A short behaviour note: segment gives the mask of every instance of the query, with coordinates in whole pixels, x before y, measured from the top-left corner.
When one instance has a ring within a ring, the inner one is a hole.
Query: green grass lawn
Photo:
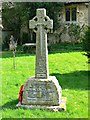
[[[47,110],[34,109],[32,110],[20,108],[17,108],[16,105],[18,102],[18,95],[20,87],[20,86],[26,82],[26,80],[35,74],[35,55],[19,53],[16,54],[16,70],[13,69],[13,62],[12,53],[10,52],[3,52],[2,57],[2,72],[1,70],[2,78],[2,117],[5,118],[88,118],[88,70],[87,57],[82,54],[85,52],[73,51],[64,51],[64,53],[62,52],[53,52],[48,55],[49,59],[49,74],[55,76],[58,80],[62,88],[62,91],[63,97],[67,97],[67,102],[66,107],[67,105],[67,110],[64,112],[54,112]]]

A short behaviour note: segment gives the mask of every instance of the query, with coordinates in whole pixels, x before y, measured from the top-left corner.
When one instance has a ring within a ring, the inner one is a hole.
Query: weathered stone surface
[[[48,38],[49,44],[54,44],[62,42],[72,43],[75,42],[77,43],[80,42],[80,37],[79,40],[77,36],[77,38],[73,35],[72,37],[68,31],[70,30],[71,32],[70,27],[71,24],[78,25],[81,27],[80,35],[81,34],[85,33],[84,32],[83,28],[82,27],[82,26],[84,27],[88,25],[90,26],[90,22],[88,22],[88,18],[90,15],[89,11],[90,11],[88,7],[88,2],[87,4],[83,3],[78,4],[77,2],[77,11],[76,16],[77,14],[77,20],[75,21],[66,21],[65,18],[66,18],[65,15],[66,17],[65,13],[65,7],[70,7],[70,4],[69,4],[65,6],[64,5],[64,9],[61,9],[63,10],[59,12],[60,16],[58,14],[58,28],[54,31],[55,32],[51,34],[53,35],[50,34]],[[75,6],[76,8],[76,5],[72,3],[74,7]],[[67,25],[67,29],[66,27]],[[72,31],[73,33],[73,30]]]
[[[61,99],[61,93],[62,91],[60,86],[59,85],[58,81],[55,76],[51,76],[47,79],[38,79],[34,77],[31,77],[26,83],[24,89],[23,95],[23,99],[22,104],[31,105],[50,105],[48,106],[53,105],[60,105]]]
[[[21,107],[31,109],[35,109],[39,108],[40,109],[44,109],[51,110],[55,112],[62,111],[66,111],[66,99],[67,101],[66,97],[62,97],[60,105],[56,106],[55,104],[55,106],[51,106],[41,105],[27,105],[19,104],[18,102],[17,107]]]
[[[38,78],[47,78],[49,77],[48,64],[48,57],[47,42],[47,34],[49,30],[53,28],[53,20],[52,20],[46,15],[46,11],[43,7],[42,9],[37,9],[36,15],[33,19],[29,21],[29,28],[32,29],[33,29],[33,30],[36,34],[36,66],[35,77]]]
[[[16,52],[17,42],[14,41],[14,38],[12,34],[10,38],[10,42],[9,46],[10,50],[15,50]]]

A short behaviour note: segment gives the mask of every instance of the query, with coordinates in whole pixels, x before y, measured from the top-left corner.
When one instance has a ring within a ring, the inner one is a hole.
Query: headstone
[[[13,50],[13,66],[14,70],[16,67],[15,60],[15,56],[17,44],[18,43],[14,41],[14,39],[13,35],[11,35],[10,40],[9,47],[12,52]]]
[[[48,67],[48,59],[47,42],[47,34],[49,30],[53,28],[53,20],[50,19],[46,14],[46,10],[43,8],[39,9],[37,9],[37,11],[36,15],[33,19],[29,21],[29,28],[34,30],[33,31],[36,33],[36,68],[35,77],[32,77],[28,79],[24,86],[23,96],[22,103],[21,107],[26,107],[31,108],[40,106],[40,108],[44,107],[50,109],[54,109],[56,107],[57,109],[61,109],[62,97],[62,90],[58,82],[58,81],[55,76],[49,76]]]
[[[12,34],[10,38],[10,42],[9,46],[10,50],[16,51],[17,44],[18,43],[14,41],[14,38]]]

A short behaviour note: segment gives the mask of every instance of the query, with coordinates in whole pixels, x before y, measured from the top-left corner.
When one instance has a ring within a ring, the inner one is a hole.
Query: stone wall
[[[78,13],[78,17],[77,18],[79,19],[77,20],[81,27],[83,25],[88,25],[88,4],[84,4],[86,3],[79,5],[78,6],[79,11]]]
[[[89,3],[88,12],[89,10],[88,15],[88,24],[90,28],[90,2],[89,0]]]
[[[77,25],[75,26],[80,26],[81,30],[80,28],[81,31],[80,34],[78,32],[78,35],[80,35],[81,37],[83,29],[83,28],[88,25],[88,3],[78,3],[80,4],[75,4],[73,5],[77,6],[77,21],[73,22],[72,21],[66,22],[65,19],[65,8],[61,11],[63,12],[60,12],[58,16],[59,26],[56,31],[55,31],[51,34],[48,35],[48,38],[49,44],[53,44],[63,42],[80,42],[79,36],[78,37],[77,35],[77,39],[75,35],[72,36],[69,31],[70,31],[71,27],[71,24],[74,24],[74,26]]]

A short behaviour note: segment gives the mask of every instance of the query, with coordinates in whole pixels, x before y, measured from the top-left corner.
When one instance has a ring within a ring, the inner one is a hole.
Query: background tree
[[[3,8],[2,13],[2,21],[4,28],[9,29],[13,31],[13,35],[15,39],[18,39],[18,44],[22,44],[22,42],[24,43],[26,42],[24,39],[27,38],[29,41],[30,39],[30,34],[28,34],[30,32],[29,27],[29,20],[33,18],[36,14],[36,9],[39,8],[45,8],[47,10],[47,14],[52,20],[53,18],[54,24],[54,30],[57,29],[58,23],[58,17],[57,17],[60,12],[63,7],[63,3],[57,2],[4,2],[2,5]],[[24,32],[23,37],[23,38],[22,37],[21,39],[21,34],[20,32],[22,28],[22,26],[27,26],[28,31],[27,35]],[[23,41],[21,40],[23,39],[23,40]]]
[[[20,44],[20,33],[22,22],[24,22],[23,17],[25,16],[23,14],[24,12],[22,4],[23,6],[22,2],[21,5],[20,5],[16,3],[12,3],[6,2],[4,3],[3,4],[2,17],[2,21],[3,25],[6,30],[12,30],[13,31],[12,35],[13,34],[15,39],[18,39],[18,43]]]
[[[89,61],[88,61],[90,64],[90,28],[89,26],[86,30],[86,31],[82,39],[82,44],[83,42],[82,46],[83,44],[83,50],[87,52],[86,56],[89,58]]]

